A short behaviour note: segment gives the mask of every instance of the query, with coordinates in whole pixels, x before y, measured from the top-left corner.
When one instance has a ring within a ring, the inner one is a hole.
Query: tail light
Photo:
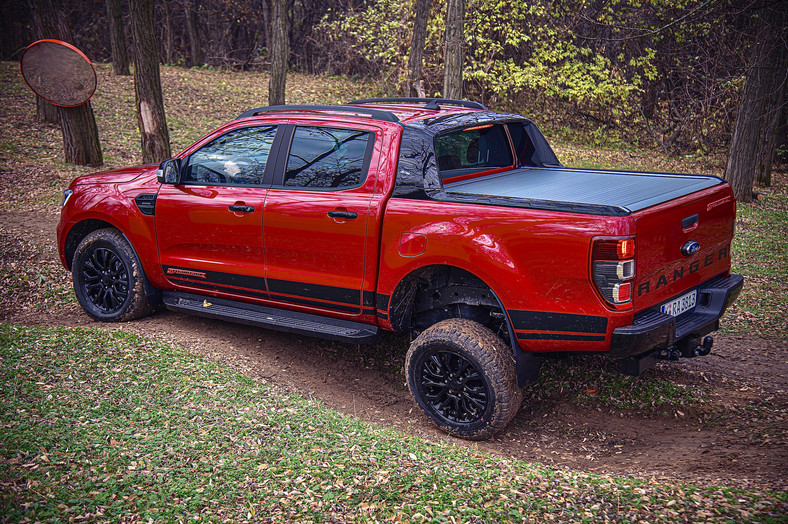
[[[625,238],[602,238],[593,240],[592,257],[592,263],[593,281],[604,300],[613,305],[619,305],[631,302],[632,298],[632,281],[635,276],[635,237]]]

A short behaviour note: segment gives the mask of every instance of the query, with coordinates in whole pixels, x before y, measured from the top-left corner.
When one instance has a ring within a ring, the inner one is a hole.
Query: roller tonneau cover
[[[543,167],[526,167],[501,173],[445,185],[445,190],[451,194],[458,193],[568,203],[575,203],[617,207],[628,212],[634,212],[723,183],[721,179],[711,176],[658,173],[624,172]]]

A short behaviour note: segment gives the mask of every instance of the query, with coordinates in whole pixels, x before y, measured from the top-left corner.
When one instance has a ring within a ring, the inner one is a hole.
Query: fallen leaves
[[[580,520],[619,521],[660,521],[759,518],[783,512],[786,496],[772,493],[635,480],[512,461],[444,443],[429,443],[383,428],[375,428],[330,411],[314,401],[291,396],[172,347],[130,335],[71,329],[37,329],[1,326],[0,424],[8,436],[0,442],[0,500],[16,518],[172,520],[184,517],[236,521],[441,521],[448,522],[534,520],[547,522]]]

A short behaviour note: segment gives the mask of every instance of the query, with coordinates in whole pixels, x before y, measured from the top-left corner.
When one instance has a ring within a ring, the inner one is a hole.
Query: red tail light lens
[[[624,239],[602,239],[594,241],[594,249],[593,256],[594,260],[619,260],[634,259],[635,255],[635,238],[626,238]]]
[[[632,301],[631,281],[635,276],[635,237],[613,238],[594,239],[592,253],[592,261],[593,281],[604,300],[613,305],[620,305]]]
[[[635,242],[633,238],[628,239],[620,240],[617,243],[617,254],[620,259],[630,259],[634,258],[635,254]]]

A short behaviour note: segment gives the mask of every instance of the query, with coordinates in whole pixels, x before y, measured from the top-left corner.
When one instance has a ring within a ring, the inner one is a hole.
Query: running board
[[[232,322],[325,339],[358,344],[374,342],[377,338],[379,328],[367,324],[251,304],[212,297],[186,293],[163,291],[163,302],[168,309],[214,319],[225,320]]]

